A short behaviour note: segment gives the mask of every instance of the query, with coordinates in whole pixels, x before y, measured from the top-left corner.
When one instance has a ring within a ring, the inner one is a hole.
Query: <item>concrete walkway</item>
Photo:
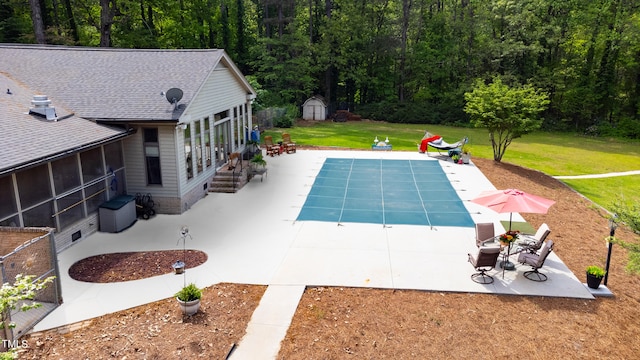
[[[640,175],[640,170],[632,170],[634,171],[619,172],[615,172],[600,174],[575,175],[573,176],[554,176],[554,178],[559,179],[582,179],[599,178],[616,177],[621,176]]]
[[[269,285],[253,315],[247,328],[247,332],[241,341],[238,347],[234,350],[229,358],[233,360],[276,359],[280,348],[280,343],[284,339],[305,289],[304,285]]]
[[[485,293],[536,296],[569,297],[593,299],[592,295],[553,251],[542,270],[550,279],[540,284],[526,279],[521,274],[530,267],[518,265],[515,271],[492,270],[495,282],[489,285],[478,284],[468,279],[474,270],[467,260],[467,253],[477,252],[474,228],[395,225],[386,227],[379,224],[345,223],[340,226],[336,223],[295,220],[326,157],[440,161],[422,154],[409,152],[338,151],[299,150],[296,154],[268,157],[269,177],[262,182],[252,181],[236,194],[210,194],[181,215],[158,215],[147,221],[139,221],[121,234],[96,233],[60,253],[58,257],[64,303],[35,326],[34,331],[47,330],[170,297],[183,286],[183,277],[170,274],[134,281],[106,284],[84,283],[68,277],[68,269],[75,262],[89,256],[113,252],[173,250],[183,247],[178,242],[180,227],[187,225],[193,238],[187,240],[186,248],[206,251],[209,259],[202,265],[187,271],[187,280],[203,288],[222,282],[269,285],[249,324],[246,335],[232,354],[233,359],[274,359],[306,286],[333,286]],[[439,162],[475,222],[494,222],[497,232],[504,230],[500,221],[509,219],[509,214],[498,214],[469,201],[483,191],[496,189],[475,166]],[[525,221],[519,214],[513,213],[513,221]],[[555,247],[563,246],[559,240]]]

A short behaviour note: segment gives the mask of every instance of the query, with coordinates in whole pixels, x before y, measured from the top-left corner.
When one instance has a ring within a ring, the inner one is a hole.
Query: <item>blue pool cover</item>
[[[441,167],[438,161],[413,160],[349,159],[327,158],[324,163],[296,220],[309,220],[333,222],[346,222],[388,224],[473,227],[474,223],[469,214]]]

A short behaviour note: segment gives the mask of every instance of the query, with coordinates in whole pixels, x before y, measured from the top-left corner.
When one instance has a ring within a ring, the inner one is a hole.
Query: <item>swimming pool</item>
[[[347,159],[339,158],[327,158],[315,179],[314,183],[296,220],[310,220],[342,223],[343,222],[370,223],[388,225],[394,224],[440,226],[450,226],[473,227],[474,223],[472,219],[443,170],[438,161],[422,160]]]

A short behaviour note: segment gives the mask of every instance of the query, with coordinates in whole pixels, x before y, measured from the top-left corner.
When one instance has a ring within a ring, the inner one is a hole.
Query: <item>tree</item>
[[[484,127],[488,129],[493,149],[495,162],[500,162],[507,148],[511,144],[512,140],[539,128],[543,121],[537,116],[548,107],[549,101],[547,94],[529,85],[511,87],[503,83],[498,76],[488,86],[483,80],[479,79],[475,83],[473,91],[465,93],[466,104],[464,110],[470,117],[471,123],[476,127]]]
[[[44,22],[43,22],[41,5],[38,0],[29,0],[31,10],[31,14],[35,39],[37,44],[46,44]]]
[[[44,279],[35,279],[35,276],[29,275],[18,274],[15,278],[14,284],[4,283],[0,289],[0,330],[6,331],[7,329],[16,327],[14,322],[6,323],[7,318],[10,311],[15,309],[20,303],[20,310],[25,311],[43,306],[39,303],[33,302],[25,302],[25,300],[33,300],[36,296],[38,291],[43,289],[55,279],[55,276],[51,276]],[[0,353],[1,358],[5,353]]]
[[[111,35],[112,27],[117,11],[115,0],[100,0],[101,11],[100,22],[100,47],[111,47]]]

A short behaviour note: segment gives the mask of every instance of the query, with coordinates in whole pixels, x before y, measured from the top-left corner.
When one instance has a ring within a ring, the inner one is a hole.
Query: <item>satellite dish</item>
[[[183,96],[183,92],[181,89],[177,88],[170,88],[166,93],[166,98],[168,102],[175,105],[176,104],[181,100]]]

